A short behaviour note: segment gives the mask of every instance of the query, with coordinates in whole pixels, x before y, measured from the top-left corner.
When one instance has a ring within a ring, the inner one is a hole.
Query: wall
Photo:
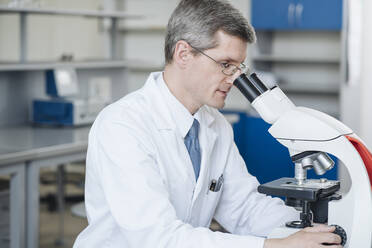
[[[136,20],[126,21],[122,22],[124,58],[139,59],[149,61],[154,65],[145,70],[131,70],[129,77],[128,87],[132,90],[140,88],[144,83],[150,71],[155,71],[162,70],[164,63],[164,54],[163,52],[165,32],[165,27],[170,16],[179,1],[171,0],[159,0],[155,1],[149,0],[126,0],[122,8],[130,12],[145,14],[146,18],[140,21]],[[226,101],[226,108],[231,109],[236,109],[245,110],[249,109],[249,104],[234,86]],[[230,3],[241,11],[249,19],[250,7],[249,1],[245,0],[234,0]],[[249,65],[249,56],[246,57]],[[248,49],[248,56],[250,51]]]
[[[40,1],[45,8],[80,9],[89,9],[96,10],[102,8],[114,10],[124,10],[146,16],[144,20],[120,20],[121,32],[119,39],[123,58],[149,61],[151,65],[141,69],[132,68],[127,84],[128,91],[136,90],[142,86],[151,71],[162,70],[164,62],[163,49],[166,22],[179,1],[171,0],[127,0],[123,1],[101,0],[91,1],[87,0],[73,1],[49,0],[51,1]],[[73,54],[76,60],[108,57],[107,40],[107,35],[110,25],[96,19],[88,19],[77,17],[55,17],[31,15],[28,20],[28,35],[27,58],[32,61],[59,60],[62,54]],[[19,57],[19,15],[0,15],[0,61],[17,61]],[[237,90],[233,89],[227,100],[227,108],[240,109],[248,109],[249,105]],[[233,0],[232,4],[241,10],[244,15],[249,19],[249,0]],[[0,0],[0,4],[6,4],[10,1]],[[5,97],[3,90],[0,97]]]
[[[360,4],[360,15],[351,16],[353,22],[360,24],[357,28],[361,32],[354,32],[356,28],[349,27],[349,30],[355,34],[359,40],[357,43],[350,43],[350,36],[349,39],[349,45],[354,47],[348,49],[355,49],[355,51],[349,59],[357,58],[357,63],[360,63],[360,67],[359,76],[351,79],[348,82],[346,77],[342,90],[342,98],[341,102],[342,110],[342,121],[351,127],[365,142],[371,151],[372,147],[372,99],[371,101],[372,83],[371,57],[372,51],[372,36],[370,24],[372,21],[372,17],[370,14],[372,10],[372,1],[367,1],[357,0],[349,2],[355,4],[357,8]],[[359,53],[360,58],[357,57]]]
[[[40,60],[59,60],[62,54],[73,54],[77,60],[96,58],[102,58],[106,56],[106,52],[104,48],[104,35],[102,27],[102,22],[97,19],[91,19],[79,17],[48,16],[34,15],[28,15],[27,36],[28,37],[27,56],[31,61]],[[19,57],[19,14],[0,14],[0,61],[17,61]],[[42,7],[49,8],[95,10],[102,8],[102,0],[81,0],[77,1],[71,0],[49,0],[47,1],[42,1]],[[5,5],[10,1],[0,0],[0,5]]]
[[[365,141],[369,146],[370,149],[372,149],[372,99],[371,95],[372,91],[372,72],[371,68],[372,60],[372,37],[371,28],[372,18],[371,14],[372,8],[372,1],[363,1],[363,17],[362,24],[363,22],[362,33],[362,49],[361,88],[361,116],[361,129],[362,133],[361,134]]]

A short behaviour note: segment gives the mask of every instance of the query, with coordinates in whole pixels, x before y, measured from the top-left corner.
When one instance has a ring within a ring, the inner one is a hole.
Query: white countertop
[[[88,137],[90,126],[76,127],[36,127],[29,125],[20,125],[18,126],[12,126],[0,127],[0,166],[4,165],[24,162],[32,160],[41,159],[60,155],[83,152],[87,151]]]

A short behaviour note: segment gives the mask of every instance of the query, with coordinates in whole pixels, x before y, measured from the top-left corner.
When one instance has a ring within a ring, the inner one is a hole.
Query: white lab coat
[[[257,179],[249,174],[233,140],[232,127],[216,109],[204,106],[194,115],[200,122],[199,138],[202,152],[201,170],[199,178],[196,184],[192,164],[172,112],[171,104],[166,100],[170,93],[163,80],[162,75],[159,71],[151,74],[143,88],[121,99],[101,112],[90,131],[86,172],[85,201],[89,225],[77,238],[74,247],[87,247],[91,248],[120,247],[152,248],[156,247],[173,248],[205,247],[222,248],[261,248],[266,235],[274,228],[281,225],[286,221],[298,218],[298,213],[291,208],[285,206],[281,200],[265,196],[256,191],[258,184]],[[213,217],[232,234],[213,232],[208,229]],[[219,178],[223,174],[224,182],[220,191],[214,192],[209,190],[211,180]]]

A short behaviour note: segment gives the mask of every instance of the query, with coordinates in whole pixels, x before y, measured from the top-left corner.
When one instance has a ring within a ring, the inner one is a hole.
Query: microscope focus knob
[[[337,225],[331,225],[336,227],[334,232],[332,232],[340,236],[342,241],[341,240],[341,244],[343,247],[346,243],[347,239],[347,235],[345,231],[341,226]]]

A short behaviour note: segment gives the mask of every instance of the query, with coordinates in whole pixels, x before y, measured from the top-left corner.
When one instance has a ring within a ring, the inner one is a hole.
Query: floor
[[[45,199],[40,202],[40,225],[39,248],[57,248],[72,247],[77,236],[88,224],[86,219],[72,214],[71,207],[77,203],[73,202],[67,201],[65,203],[63,214],[60,214],[56,208],[51,212],[50,206]],[[69,182],[65,185],[65,196],[67,197],[83,195],[84,191],[82,184]],[[40,186],[40,197],[44,199],[48,196],[55,196],[56,190],[56,183],[45,184],[41,183]],[[66,168],[68,178],[71,173],[75,175],[74,181],[77,181],[76,175],[81,174],[80,180],[83,180],[84,170],[84,166],[69,165]],[[53,170],[48,170],[41,171],[41,178],[45,178],[49,181],[53,181]]]
[[[63,215],[64,221],[64,227],[61,232],[60,225],[60,215],[55,212],[49,212],[45,206],[41,207],[40,218],[40,233],[39,240],[40,248],[68,247],[71,248],[77,236],[87,225],[87,221],[85,218],[77,217],[72,215],[70,209],[71,205],[66,205],[66,210]]]
[[[39,248],[62,248],[67,247],[71,248],[77,236],[88,224],[86,218],[82,218],[74,215],[71,212],[71,207],[76,204],[70,201],[66,201],[64,209],[61,214],[57,211],[56,196],[57,189],[55,181],[56,181],[56,170],[48,169],[42,169],[41,174],[40,195],[41,199],[40,208],[40,221],[39,244]],[[0,248],[5,248],[9,247],[9,185],[10,178],[1,175],[0,180]],[[84,176],[84,165],[70,165],[66,167],[70,183],[66,184],[65,190],[65,194],[69,199],[73,199],[81,201],[83,196],[84,190],[82,184]]]

